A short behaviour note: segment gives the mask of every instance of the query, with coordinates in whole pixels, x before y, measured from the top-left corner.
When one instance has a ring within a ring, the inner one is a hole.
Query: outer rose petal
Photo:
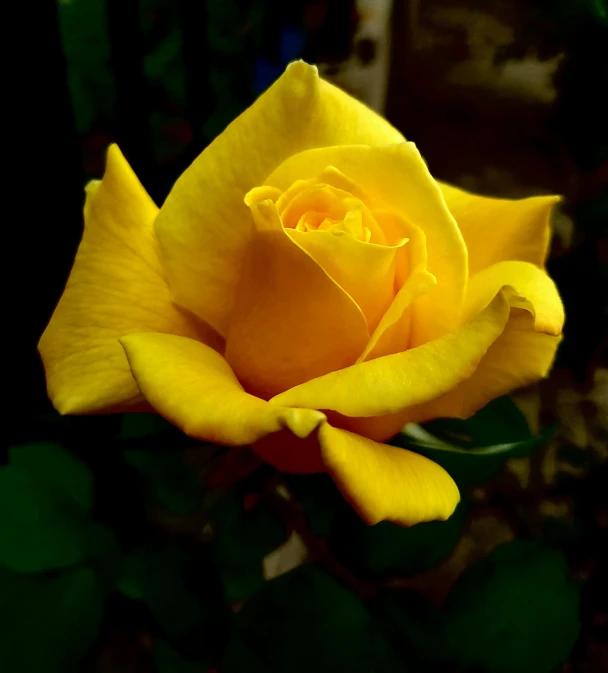
[[[121,340],[134,376],[144,396],[159,413],[190,436],[225,445],[236,446],[251,444],[268,434],[288,427],[297,437],[306,438],[326,417],[320,412],[308,409],[288,409],[272,405],[245,392],[225,359],[213,349],[197,341],[172,335],[153,333],[131,334]]]
[[[432,400],[446,393],[471,375],[490,346],[502,333],[509,316],[509,302],[501,292],[481,313],[468,323],[453,332],[433,341],[407,351],[356,364],[339,371],[335,371],[297,386],[273,398],[271,402],[280,405],[313,408],[335,411],[346,416],[361,417],[381,416],[403,411],[412,406]]]
[[[245,112],[211,143],[178,180],[162,208],[156,224],[171,287],[178,302],[193,311],[222,333],[226,334],[242,263],[252,230],[249,213],[242,198],[254,187],[262,184],[273,169],[291,155],[310,148],[357,143],[374,145],[400,142],[404,139],[390,124],[342,91],[319,79],[317,69],[300,61],[289,65],[285,73]]]
[[[552,280],[544,271],[529,263],[516,261],[504,261],[487,268],[471,277],[467,289],[464,312],[464,320],[469,319],[487,306],[501,288],[511,286],[521,298],[512,300],[513,307],[526,309],[534,315],[534,329],[539,332],[555,336],[560,335],[564,324],[564,309],[556,287]]]
[[[290,157],[268,177],[266,184],[285,190],[296,180],[315,176],[328,166],[333,166],[360,185],[372,198],[381,200],[408,222],[419,226],[425,232],[427,243],[427,269],[438,279],[435,289],[421,296],[416,303],[416,319],[412,327],[412,345],[418,345],[434,339],[456,328],[459,323],[467,276],[467,251],[458,228],[444,201],[441,191],[413,143],[402,143],[397,145],[378,147],[348,146],[313,149]]]
[[[457,486],[445,470],[425,457],[409,451],[388,445],[378,443],[347,431],[334,428],[326,423],[318,430],[324,464],[346,498],[369,525],[385,520],[407,526],[426,521],[439,519],[445,520],[452,514],[460,498]]]
[[[131,407],[141,402],[142,397],[133,378],[118,338],[131,332],[146,331],[168,332],[200,338],[199,327],[182,311],[172,304],[159,259],[153,223],[158,211],[130,168],[117,146],[113,145],[108,151],[106,172],[102,181],[88,184],[85,208],[85,229],[67,285],[49,324],[40,341],[39,348],[45,368],[49,396],[60,413],[91,413]]]
[[[529,262],[542,267],[545,263],[550,237],[549,221],[552,208],[561,198],[557,196],[540,196],[517,200],[489,198],[469,193],[451,186],[439,183],[447,204],[457,222],[469,252],[469,271],[472,275],[490,265],[505,260],[517,260]]]
[[[258,230],[250,248],[248,263],[244,269],[226,345],[226,358],[247,390],[266,399],[298,383],[354,363],[369,339],[365,318],[350,296],[339,287],[314,260],[291,239],[281,225],[274,202],[266,201],[251,206]]]
[[[250,444],[262,439],[279,439],[259,453],[284,469],[302,472],[329,470],[345,495],[369,524],[385,519],[405,525],[450,516],[459,498],[457,487],[444,470],[424,457],[393,447],[385,446],[329,426],[322,413],[308,409],[281,408],[254,397],[244,391],[226,361],[214,350],[197,341],[171,335],[151,333],[133,334],[121,339],[137,382],[147,399],[158,412],[192,436],[227,445]],[[305,461],[298,453],[305,448]]]
[[[513,309],[504,332],[490,348],[473,375],[447,394],[434,401],[411,410],[407,420],[421,421],[436,417],[468,417],[494,398],[507,393],[514,389],[531,383],[547,375],[553,361],[560,340],[564,317],[563,307],[555,285],[545,272],[529,263],[521,262],[500,262],[476,274],[470,281],[465,306],[465,313],[473,314],[487,303],[493,294],[505,286],[511,286],[519,296],[512,299]]]
[[[533,317],[528,312],[520,309],[514,309],[503,333],[490,348],[472,376],[447,394],[429,403],[412,408],[402,422],[421,422],[439,417],[468,418],[492,400],[517,388],[530,384],[547,375],[553,362],[561,337],[534,332]]]

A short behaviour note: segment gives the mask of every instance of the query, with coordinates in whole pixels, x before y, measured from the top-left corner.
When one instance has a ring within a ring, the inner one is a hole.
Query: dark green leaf
[[[390,442],[417,452],[428,457],[446,469],[461,488],[483,482],[497,475],[508,459],[529,455],[552,435],[554,429],[549,429],[539,436],[532,436],[523,415],[508,398],[498,398],[468,420],[450,419],[439,419],[423,426],[410,424]]]
[[[157,673],[207,673],[208,667],[205,662],[193,662],[188,660],[183,657],[166,642],[161,639],[156,639],[154,643],[154,659]]]
[[[323,536],[329,535],[334,518],[340,513],[351,509],[331,478],[326,474],[315,474],[311,475],[284,475],[285,480],[294,498],[303,510],[310,528],[315,534]]]
[[[112,533],[89,518],[93,502],[93,478],[87,466],[58,444],[46,443],[34,443],[9,450],[11,464],[0,468],[0,563],[13,570],[21,572],[36,572],[64,567],[95,557],[102,563],[110,548],[117,548]]]
[[[229,565],[225,563],[221,563],[218,568],[227,600],[236,600],[246,598],[255,593],[265,582],[263,575],[261,562],[245,563]]]
[[[200,506],[202,495],[202,486],[194,470],[185,464],[182,453],[178,451],[160,450],[147,451],[137,450],[126,450],[124,454],[125,460],[140,473],[144,476],[159,503],[174,513],[183,514],[195,511]]]
[[[120,437],[124,439],[147,437],[166,430],[172,428],[171,424],[162,417],[157,414],[149,413],[125,413],[122,418],[120,429]]]
[[[440,661],[446,657],[445,649],[443,645],[443,632],[444,626],[442,616],[431,602],[423,595],[413,590],[407,589],[391,589],[381,591],[374,600],[371,609],[375,617],[383,626],[384,631],[397,648],[406,651],[409,660],[415,659],[423,666],[432,662]]]
[[[157,546],[146,549],[125,559],[118,587],[124,594],[144,601],[163,630],[171,644],[187,655],[195,659],[203,658],[207,661],[214,661],[224,645],[230,617],[229,610],[224,598],[218,576],[204,560],[189,554],[174,543],[164,546]]]
[[[63,567],[77,563],[86,557],[85,543],[87,522],[82,512],[67,508],[35,477],[26,472],[20,467],[9,466],[0,468],[0,563],[13,570],[25,572],[34,572]]]
[[[287,531],[282,521],[266,503],[256,500],[256,494],[249,494],[238,488],[226,494],[211,510],[210,514],[214,524],[215,532],[213,547],[227,595],[231,598],[243,598],[260,586],[262,579],[262,562],[264,557],[283,543],[287,536]]]
[[[379,632],[359,598],[315,566],[303,566],[269,582],[248,601],[237,616],[222,668],[223,673],[348,673],[382,673],[405,671],[394,651]]]
[[[446,521],[425,522],[406,528],[387,522],[382,522],[369,527],[353,512],[347,512],[336,519],[329,539],[329,545],[342,562],[358,572],[369,576],[382,576],[387,574],[410,575],[426,570],[445,558],[456,545],[460,537],[464,523],[466,508],[461,502],[452,516]]]
[[[561,556],[533,542],[515,541],[500,546],[488,557],[465,572],[453,588],[446,605],[446,644],[453,657],[464,666],[477,666],[490,673],[549,673],[566,659],[578,636],[579,630],[579,594],[575,585],[568,581],[566,564]]]
[[[533,438],[526,420],[522,413],[509,397],[501,397],[492,401],[468,419],[438,419],[425,424],[425,429],[435,436],[450,442],[456,445],[481,447],[529,440]]]
[[[0,569],[0,670],[8,672],[31,673],[70,673],[95,640],[102,614],[103,598],[103,589],[95,573],[88,568],[77,567],[53,576],[25,575]]]
[[[65,500],[67,505],[76,505],[86,512],[90,512],[93,503],[94,487],[93,475],[85,464],[59,444],[47,442],[38,442],[11,448],[9,452],[9,461],[12,466],[21,468],[29,474],[45,484],[59,500]]]

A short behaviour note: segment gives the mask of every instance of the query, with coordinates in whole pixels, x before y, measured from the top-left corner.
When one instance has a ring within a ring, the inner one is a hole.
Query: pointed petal
[[[351,297],[339,287],[315,261],[290,238],[282,227],[274,203],[267,201],[251,205],[258,229],[251,248],[247,266],[243,271],[235,309],[227,338],[226,358],[247,390],[265,399],[298,383],[354,363],[369,339],[365,318]]]
[[[490,266],[471,277],[467,289],[464,312],[465,320],[478,313],[489,303],[501,288],[509,286],[513,288],[519,297],[511,299],[513,307],[529,310],[534,317],[534,329],[539,332],[555,336],[561,335],[564,322],[564,309],[555,284],[544,271],[530,263],[517,261],[504,261]]]
[[[242,264],[252,231],[250,215],[242,199],[253,187],[261,186],[274,168],[291,155],[310,148],[354,143],[379,144],[402,142],[402,136],[382,118],[337,88],[319,79],[317,69],[302,62],[296,62],[289,65],[284,75],[210,144],[179,179],[162,208],[156,224],[171,287],[179,303],[203,318],[222,334],[226,335]]]
[[[321,412],[307,409],[288,409],[270,404],[245,392],[225,359],[213,349],[196,340],[165,334],[153,333],[128,335],[120,340],[127,355],[132,372],[143,395],[156,411],[190,436],[225,445],[236,446],[251,444],[266,435],[287,428],[298,437],[305,438],[326,418]]]
[[[459,326],[467,276],[467,251],[458,228],[444,201],[440,188],[429,173],[426,165],[413,143],[377,147],[350,146],[332,147],[306,151],[289,158],[270,175],[265,184],[286,190],[295,180],[314,177],[328,166],[333,166],[355,182],[376,201],[381,201],[405,220],[421,228],[427,238],[427,270],[437,278],[437,286],[433,291],[420,297],[416,304],[417,313],[420,317],[413,326],[412,343],[418,345],[437,338]]]
[[[49,395],[56,408],[62,413],[87,413],[115,410],[135,405],[143,401],[117,338],[135,331],[158,331],[193,336],[200,335],[199,328],[186,314],[173,305],[159,259],[153,223],[158,210],[141,185],[116,145],[108,149],[107,166],[103,181],[88,184],[85,208],[85,229],[67,285],[49,324],[40,341],[39,348],[45,368]]]
[[[526,311],[515,309],[503,333],[490,348],[472,376],[447,394],[431,402],[410,409],[404,422],[422,422],[433,418],[442,417],[468,418],[496,397],[507,394],[520,387],[528,385],[548,375],[554,359],[561,337],[534,332],[533,317]]]
[[[546,259],[550,236],[549,222],[552,208],[561,198],[557,196],[539,196],[516,200],[491,198],[475,195],[445,184],[440,184],[447,206],[457,222],[469,252],[469,272],[473,274],[491,265],[504,260],[518,260],[528,262],[543,267]]]
[[[460,499],[458,488],[446,471],[437,464],[418,454],[400,448],[378,443],[355,434],[325,424],[318,429],[323,460],[328,471],[334,479],[345,497],[368,524],[372,525],[384,520],[407,526],[426,521],[447,519],[453,512]]]
[[[509,303],[506,293],[501,292],[479,315],[452,333],[418,347],[399,353],[356,364],[339,371],[335,371],[297,386],[276,396],[271,402],[284,406],[294,406],[336,411],[346,416],[367,417],[397,413],[410,407],[438,398],[471,376],[488,349],[501,334],[509,317]]]

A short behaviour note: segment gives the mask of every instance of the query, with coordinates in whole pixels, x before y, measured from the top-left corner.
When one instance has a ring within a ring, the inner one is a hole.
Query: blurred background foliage
[[[9,400],[5,402],[5,451],[0,469],[0,670],[23,673],[271,673],[309,671],[381,672],[592,673],[608,670],[607,530],[608,374],[606,363],[608,301],[608,7],[605,0],[458,0],[292,0],[47,0],[35,19],[24,18],[24,45],[15,62],[22,86],[12,98],[21,148],[11,172],[17,179],[18,221],[8,227],[11,261],[8,297],[15,313],[9,329]],[[389,523],[365,527],[325,476],[277,475],[248,451],[196,444],[154,415],[59,418],[48,403],[35,347],[65,283],[82,230],[83,184],[102,175],[106,145],[116,140],[158,204],[187,164],[294,59],[317,63],[323,75],[382,112],[420,148],[436,178],[488,195],[514,197],[554,192],[566,197],[556,219],[549,267],[565,300],[568,322],[554,372],[546,382],[490,404],[469,421],[440,420],[402,432],[393,443],[421,452],[444,466],[460,486],[464,499],[451,519],[402,529]]]

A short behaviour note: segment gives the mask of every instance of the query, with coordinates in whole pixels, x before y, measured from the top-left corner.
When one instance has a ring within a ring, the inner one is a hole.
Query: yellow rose
[[[468,417],[491,399],[545,375],[552,362],[565,318],[558,293],[543,268],[549,240],[548,218],[556,197],[538,197],[515,201],[479,197],[435,182],[415,146],[375,113],[321,79],[315,68],[298,61],[196,159],[180,178],[160,210],[151,201],[116,146],[110,147],[105,177],[87,186],[84,235],[67,286],[40,344],[51,399],[61,413],[78,414],[153,409],[192,436],[228,446],[250,445],[278,469],[299,472],[327,471],[362,517],[371,524],[385,519],[403,524],[449,517],[459,499],[458,489],[443,468],[414,453],[383,444],[407,422],[443,416]]]

